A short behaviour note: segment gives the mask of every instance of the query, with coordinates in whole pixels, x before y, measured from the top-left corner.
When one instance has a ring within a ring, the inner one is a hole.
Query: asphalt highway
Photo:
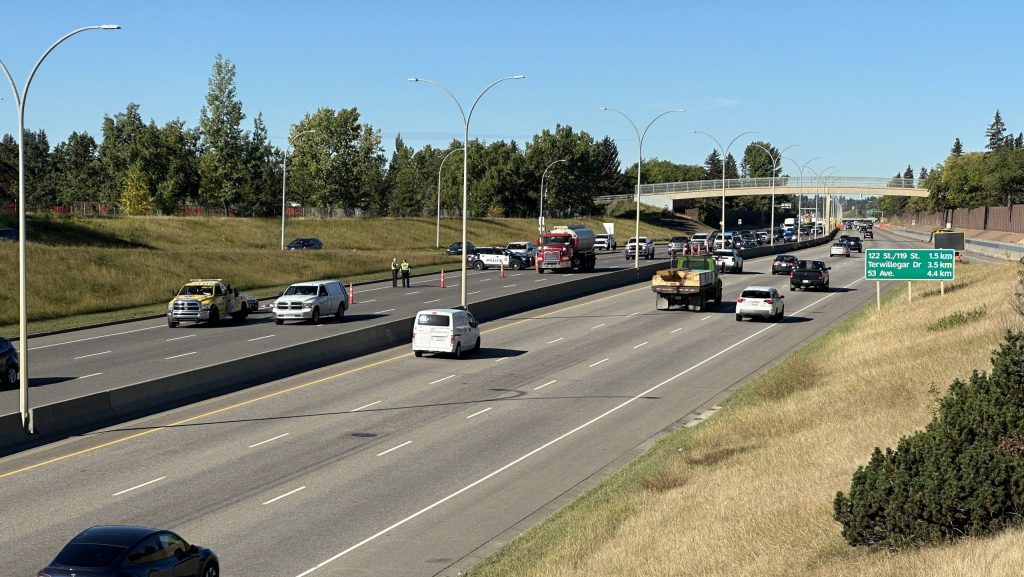
[[[414,358],[408,347],[396,348],[0,459],[0,493],[5,496],[0,541],[0,565],[8,575],[30,575],[49,561],[62,544],[88,525],[113,523],[137,524],[174,529],[191,541],[214,548],[226,576],[453,576],[639,453],[662,433],[712,409],[735,387],[874,298],[874,287],[863,279],[863,255],[830,259],[827,245],[798,253],[832,265],[830,292],[789,292],[788,277],[769,275],[771,258],[748,261],[743,274],[725,274],[724,305],[705,312],[656,311],[648,282],[594,295],[482,325],[482,353],[460,361],[443,357]],[[743,287],[768,284],[784,290],[786,319],[779,323],[734,321],[733,303]],[[880,231],[865,247],[915,246]]]
[[[31,405],[38,406],[223,362],[355,330],[412,315],[423,308],[457,306],[460,302],[460,269],[446,271],[446,288],[440,288],[440,275],[413,277],[410,289],[392,288],[390,281],[355,286],[355,300],[342,323],[326,316],[320,325],[291,321],[276,326],[269,310],[263,309],[243,323],[223,321],[217,326],[185,323],[174,329],[169,328],[163,319],[150,319],[29,339],[28,361]],[[504,279],[497,269],[467,271],[467,298],[472,311],[472,302],[547,285],[570,281],[582,274],[598,274],[632,267],[621,252],[605,253],[598,251],[598,270],[588,273],[537,273],[532,269],[517,271],[506,270]],[[0,415],[19,412],[18,390],[0,390]],[[660,246],[655,256],[662,260],[667,254]]]

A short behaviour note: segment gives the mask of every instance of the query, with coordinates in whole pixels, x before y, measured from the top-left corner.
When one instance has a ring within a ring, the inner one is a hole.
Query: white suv
[[[617,250],[617,243],[614,234],[602,234],[604,233],[595,235],[594,249],[597,250],[599,249],[609,251]]]

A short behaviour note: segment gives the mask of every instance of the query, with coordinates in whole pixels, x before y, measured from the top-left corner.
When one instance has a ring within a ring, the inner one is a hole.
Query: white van
[[[280,325],[286,320],[310,320],[315,324],[319,323],[322,317],[328,315],[334,315],[339,321],[343,320],[345,312],[348,307],[348,295],[344,286],[337,280],[321,280],[293,284],[276,300],[273,306],[273,311],[275,324]]]
[[[435,309],[419,311],[414,319],[412,345],[415,356],[420,357],[425,352],[451,354],[460,359],[464,351],[480,351],[480,332],[478,322],[469,311],[459,308],[452,309]]]

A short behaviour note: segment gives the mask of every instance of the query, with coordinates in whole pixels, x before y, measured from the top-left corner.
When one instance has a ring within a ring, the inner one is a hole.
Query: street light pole
[[[545,229],[544,207],[545,185],[545,180],[546,174],[551,167],[560,162],[567,162],[567,159],[560,159],[552,162],[548,165],[542,173],[541,186],[539,220],[538,225],[540,236],[543,236]]]
[[[286,208],[286,193],[287,171],[287,164],[288,152],[291,146],[291,138],[289,138],[283,155],[282,164],[283,175],[282,182],[282,202],[281,231],[280,240],[281,250],[285,250],[285,230]],[[314,128],[295,134],[295,139],[306,134],[315,132]]]
[[[803,178],[803,172],[808,165],[815,160],[821,159],[821,157],[815,157],[809,160],[805,164],[801,165],[791,158],[787,157],[783,157],[783,159],[790,160],[799,169],[800,177],[800,192],[798,196],[798,213],[797,221],[801,220],[802,201],[804,181]],[[799,240],[799,229],[800,221],[797,224],[797,240]]]
[[[722,189],[721,212],[721,230],[724,248],[725,230],[726,225],[725,218],[725,206],[726,202],[725,191],[726,169],[726,160],[728,151],[736,140],[745,135],[750,134],[757,133],[757,130],[752,130],[740,134],[733,138],[725,149],[722,155]],[[718,147],[719,151],[723,151],[720,142],[713,136],[707,132],[694,129],[693,133],[699,133],[709,137],[715,142]]]
[[[684,109],[674,109],[663,112],[651,120],[647,125],[641,135],[636,125],[629,116],[622,111],[606,107],[601,107],[601,110],[614,112],[622,116],[633,128],[638,140],[637,184],[635,193],[636,205],[636,225],[634,238],[635,240],[634,245],[635,259],[634,268],[639,269],[639,239],[640,205],[642,152],[643,141],[648,131],[655,121],[671,113],[684,112]]]
[[[440,248],[439,235],[440,216],[441,208],[441,177],[444,164],[451,155],[462,150],[461,148],[451,150],[443,159],[439,167],[438,173],[437,196],[437,210],[436,233],[436,248]]]
[[[432,84],[443,90],[454,102],[463,118],[464,130],[464,142],[463,153],[464,157],[463,178],[462,229],[462,259],[460,287],[461,291],[461,306],[466,308],[467,300],[467,222],[468,200],[468,148],[469,126],[474,109],[485,93],[498,84],[505,81],[522,79],[526,76],[520,74],[496,80],[486,87],[478,96],[471,107],[467,116],[459,101],[450,90],[443,85],[433,80],[415,77],[407,79],[412,82],[424,82]]]
[[[29,417],[28,382],[27,281],[26,241],[27,243],[24,142],[24,115],[27,96],[32,80],[43,61],[61,43],[75,35],[88,30],[112,30],[121,29],[120,25],[107,24],[82,27],[65,34],[50,46],[37,61],[31,71],[20,94],[17,89],[12,76],[1,60],[0,66],[10,85],[18,112],[18,175],[19,271],[19,401],[23,429],[32,434],[32,424]]]
[[[770,239],[770,245],[774,247],[775,229],[775,181],[778,171],[778,161],[782,159],[782,154],[787,150],[797,145],[795,144],[788,146],[779,152],[778,159],[765,147],[755,143],[754,145],[766,152],[766,153],[772,161],[772,163],[771,200]]]
[[[815,195],[814,212],[817,216],[818,204],[818,192],[822,184],[822,177],[827,171],[836,169],[836,166],[829,166],[819,172],[814,170],[813,168],[808,167],[814,174],[816,178],[816,191]],[[816,231],[816,227],[812,227],[812,231]],[[813,236],[817,237],[816,232]]]

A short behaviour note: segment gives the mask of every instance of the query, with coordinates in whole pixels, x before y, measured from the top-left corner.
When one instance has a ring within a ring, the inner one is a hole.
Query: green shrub
[[[843,525],[842,534],[849,544],[856,546],[877,546],[894,549],[921,544],[935,544],[965,537],[987,535],[1021,523],[1024,512],[1024,333],[1009,333],[992,358],[991,374],[974,371],[967,383],[956,379],[940,403],[936,417],[924,430],[900,440],[895,450],[876,448],[868,464],[859,468],[854,475],[849,494],[838,493],[834,501],[834,518]]]
[[[932,323],[926,329],[931,332],[951,329],[980,319],[985,316],[987,311],[984,306],[966,311],[958,311],[943,317]]]

